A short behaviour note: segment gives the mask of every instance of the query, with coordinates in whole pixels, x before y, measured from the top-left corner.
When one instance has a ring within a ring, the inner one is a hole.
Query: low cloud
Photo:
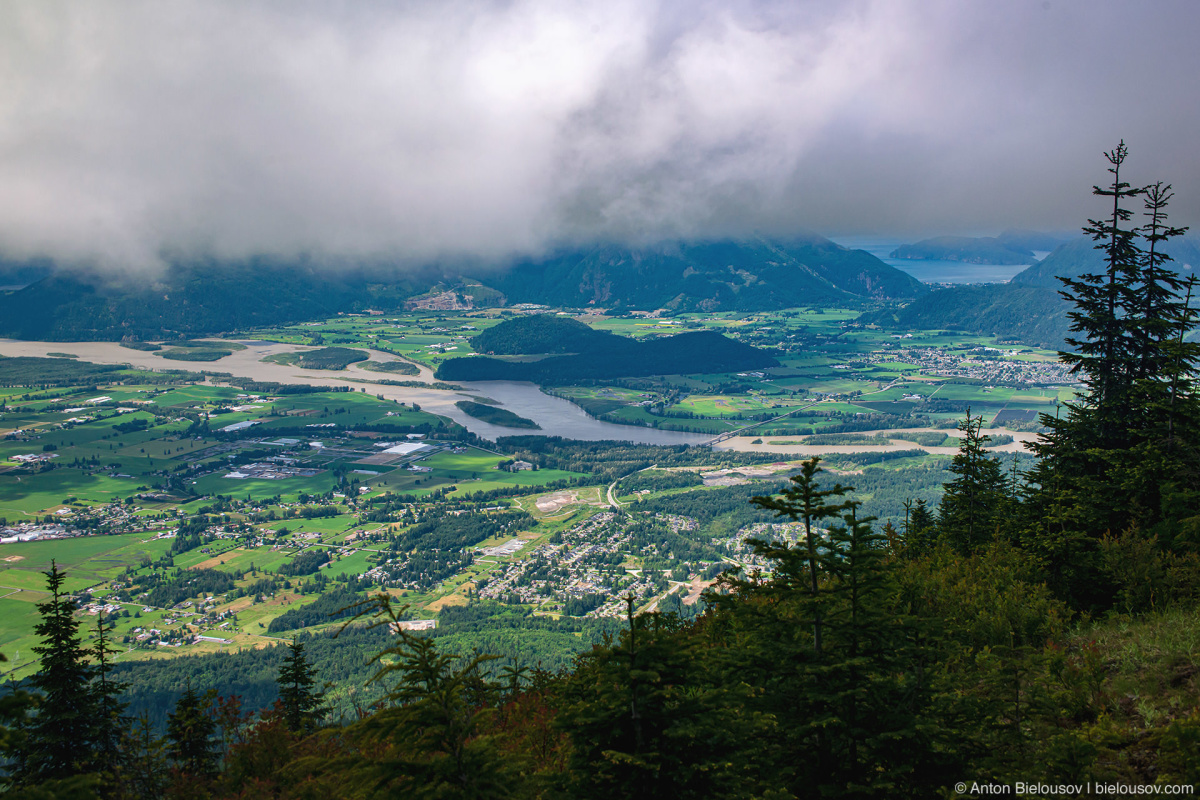
[[[1200,110],[1193,78],[1200,63],[1192,36],[1199,13],[1193,3],[1019,2],[997,4],[887,0],[840,3],[664,2],[327,3],[157,2],[60,3],[30,0],[0,5],[0,253],[14,259],[37,256],[128,271],[154,267],[171,258],[269,255],[416,263],[442,258],[497,259],[572,242],[794,232],[805,228],[828,234],[993,232],[1011,226],[1069,230],[1102,211],[1087,192],[1106,177],[1100,153],[1124,137],[1132,149],[1129,173],[1134,182],[1167,179],[1179,190],[1173,219],[1187,225],[1200,207],[1200,163],[1191,150]]]

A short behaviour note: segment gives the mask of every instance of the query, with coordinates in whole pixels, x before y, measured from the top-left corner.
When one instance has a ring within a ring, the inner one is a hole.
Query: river
[[[360,383],[385,378],[433,383],[432,371],[423,366],[419,376],[390,375],[369,371],[354,363],[341,371],[317,370],[261,361],[267,355],[315,349],[310,347],[250,340],[232,340],[247,347],[214,362],[189,362],[168,360],[147,351],[132,350],[111,342],[43,342],[0,339],[0,356],[44,356],[52,352],[75,354],[80,360],[101,364],[124,364],[153,370],[176,369],[221,372],[262,381],[365,388],[371,393],[410,404],[419,404],[423,410],[449,417],[477,435],[493,440],[501,436],[532,434],[587,440],[617,440],[656,445],[696,444],[711,437],[703,435],[615,424],[592,419],[579,407],[563,399],[544,394],[534,383],[506,381],[458,382],[464,391],[449,391],[426,387],[404,387]],[[504,408],[538,423],[542,430],[513,429],[489,424],[464,414],[454,403],[477,396],[491,398]],[[392,355],[370,349],[371,361],[397,361]]]
[[[183,369],[221,372],[262,381],[348,387],[356,391],[365,387],[370,393],[409,404],[418,403],[423,410],[448,417],[477,435],[492,440],[505,435],[543,435],[590,441],[613,440],[659,445],[697,444],[712,438],[708,435],[608,423],[590,417],[579,407],[563,399],[545,394],[534,383],[505,381],[459,382],[462,391],[439,390],[432,387],[402,387],[360,382],[380,380],[382,374],[364,369],[355,363],[340,371],[318,370],[261,361],[264,356],[316,348],[250,340],[232,340],[247,347],[215,362],[170,361],[151,352],[128,349],[111,342],[41,342],[0,339],[0,356],[45,356],[52,351],[77,355],[81,361],[103,364],[123,364],[150,369]],[[853,445],[827,446],[802,444],[794,437],[772,436],[761,442],[752,435],[731,438],[717,445],[717,449],[775,453],[788,458],[826,454],[911,449],[918,445],[897,439],[889,445]],[[463,413],[454,403],[480,396],[497,401],[500,406],[541,425],[541,431],[507,428],[486,423]],[[983,430],[983,434],[1012,434],[1014,443],[996,448],[993,452],[1025,452],[1036,434],[999,429]],[[419,376],[389,375],[390,378],[433,383],[433,374],[427,367],[420,366]],[[391,354],[370,350],[371,360],[385,362],[399,360]],[[926,447],[927,452],[950,455],[957,451],[954,447]]]

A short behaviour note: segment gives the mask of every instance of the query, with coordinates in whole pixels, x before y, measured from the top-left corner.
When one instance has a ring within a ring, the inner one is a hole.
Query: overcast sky
[[[1169,179],[1178,191],[1172,221],[1200,224],[1200,47],[1200,2],[886,0],[855,2],[623,2],[321,2],[66,2],[9,0],[0,5],[0,254],[135,269],[177,256],[295,255],[416,261],[447,256],[499,257],[589,239],[644,240],[812,230],[829,235],[991,233],[1013,226],[1072,231],[1103,210],[1087,193],[1105,174],[1101,153],[1124,137],[1132,149],[1127,173],[1134,182]]]

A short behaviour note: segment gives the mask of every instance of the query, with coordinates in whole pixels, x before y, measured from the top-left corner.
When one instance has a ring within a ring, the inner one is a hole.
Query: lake
[[[870,237],[839,237],[833,240],[843,247],[867,251],[887,264],[907,273],[925,283],[949,283],[956,284],[979,283],[1005,283],[1030,265],[1007,265],[975,264],[953,261],[918,259],[890,259],[890,253],[900,246],[911,242],[892,238]],[[1044,258],[1048,253],[1035,251],[1034,256],[1039,259]]]

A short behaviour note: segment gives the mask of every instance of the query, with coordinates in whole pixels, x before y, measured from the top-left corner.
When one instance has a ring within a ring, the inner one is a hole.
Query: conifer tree
[[[566,796],[585,798],[733,798],[762,796],[751,765],[766,751],[774,727],[768,714],[744,707],[748,698],[743,682],[723,676],[724,659],[705,660],[706,642],[683,626],[674,615],[634,614],[633,597],[626,597],[628,626],[616,642],[596,648],[580,661],[564,692],[564,705],[557,725],[570,734],[572,744]]]
[[[832,579],[829,624],[830,654],[816,689],[824,694],[823,711],[810,724],[820,725],[829,740],[829,759],[822,774],[816,776],[821,796],[889,796],[920,766],[921,737],[913,711],[920,701],[910,682],[904,679],[907,663],[902,629],[891,602],[894,592],[884,535],[872,527],[875,517],[857,517],[859,502],[850,502],[839,524],[830,528],[828,549],[824,557]]]
[[[1005,480],[998,460],[986,453],[985,446],[991,437],[981,434],[983,416],[973,417],[968,409],[966,419],[958,426],[963,435],[958,454],[954,456],[949,469],[956,477],[944,485],[944,492],[939,511],[938,527],[941,534],[959,551],[968,552],[989,540],[993,535],[1006,499]]]
[[[934,542],[936,519],[923,498],[919,498],[916,502],[906,501],[905,505],[906,513],[904,536],[904,545],[906,553],[911,556],[920,556],[929,550]]]
[[[776,511],[779,516],[786,516],[795,521],[804,521],[805,546],[803,554],[785,545],[763,542],[761,547],[755,547],[759,554],[776,561],[779,575],[785,580],[805,580],[814,601],[819,594],[819,545],[813,523],[836,515],[846,507],[844,503],[830,503],[830,499],[842,496],[853,489],[837,483],[826,489],[820,489],[816,476],[823,471],[819,466],[820,457],[813,457],[803,463],[800,473],[790,478],[792,485],[778,497],[755,496],[751,501],[758,506]],[[813,646],[818,656],[822,648],[820,607],[813,604]],[[805,563],[807,567],[807,576],[803,575]]]
[[[1183,280],[1171,269],[1165,245],[1185,231],[1167,223],[1170,186],[1161,182],[1135,189],[1120,176],[1127,153],[1123,143],[1106,155],[1113,180],[1107,189],[1094,188],[1094,194],[1111,200],[1111,212],[1104,221],[1090,220],[1086,229],[1105,256],[1106,273],[1065,280],[1063,297],[1073,303],[1070,343],[1077,351],[1059,356],[1074,369],[1086,389],[1075,402],[1067,403],[1065,417],[1041,415],[1047,430],[1033,446],[1039,458],[1027,478],[1023,542],[1047,565],[1052,586],[1079,607],[1107,607],[1116,593],[1116,586],[1106,581],[1098,544],[1104,536],[1119,536],[1133,547],[1138,538],[1154,537],[1169,547],[1181,548],[1186,526],[1180,521],[1200,514],[1200,432],[1196,425],[1200,405],[1192,375],[1200,357],[1200,349],[1184,337],[1200,318],[1192,307],[1194,280]],[[1136,228],[1126,201],[1143,195],[1146,223]]]
[[[167,741],[167,755],[185,777],[202,780],[211,776],[216,770],[218,759],[215,737],[217,725],[211,713],[212,699],[208,694],[197,693],[189,680],[183,693],[177,701],[173,711],[168,716],[166,735]]]
[[[110,781],[114,781],[121,773],[121,740],[127,721],[123,715],[128,704],[119,699],[128,686],[124,683],[113,680],[111,656],[120,649],[113,647],[109,638],[112,628],[101,613],[96,622],[96,642],[89,652],[94,660],[94,678],[92,686],[97,715],[95,719],[95,739],[97,768]]]
[[[316,683],[314,669],[308,662],[304,653],[304,644],[294,637],[288,645],[289,652],[277,678],[284,719],[287,728],[294,733],[306,733],[311,732],[324,712],[324,693],[315,689]]]
[[[35,783],[93,772],[96,765],[98,703],[91,682],[96,670],[88,663],[88,651],[82,646],[74,601],[63,590],[65,575],[52,560],[51,570],[45,572],[50,599],[36,606],[42,618],[34,630],[41,640],[33,649],[40,659],[40,668],[30,679],[30,685],[42,695],[38,712],[29,725],[24,746],[22,783]]]
[[[397,638],[396,643],[377,654],[375,660],[383,665],[370,681],[375,684],[398,678],[387,693],[385,707],[363,720],[348,733],[361,749],[348,782],[335,788],[346,796],[465,797],[506,797],[514,793],[519,779],[519,763],[500,754],[493,737],[485,734],[485,723],[494,716],[494,708],[474,706],[467,700],[471,684],[477,679],[480,665],[497,657],[460,658],[440,651],[432,638],[415,635],[399,627],[400,615],[387,595],[379,595],[364,605],[359,617],[374,612],[375,626],[386,626]]]
[[[1180,294],[1186,282],[1170,267],[1171,257],[1164,248],[1171,239],[1184,235],[1188,229],[1168,225],[1167,207],[1173,196],[1172,187],[1160,181],[1144,188],[1144,215],[1148,220],[1141,230],[1146,245],[1142,256],[1141,273],[1135,297],[1136,305],[1126,310],[1136,325],[1133,330],[1137,361],[1134,380],[1165,381],[1172,373],[1172,352],[1162,346],[1175,337],[1178,322],[1186,312],[1180,301]]]
[[[142,712],[122,734],[121,748],[122,754],[122,771],[118,787],[120,791],[118,797],[130,800],[162,797],[169,785],[170,767],[167,750],[169,743],[158,735],[147,713]]]
[[[1180,399],[1195,397],[1194,372],[1200,357],[1200,344],[1185,341],[1186,332],[1195,326],[1198,315],[1192,304],[1196,279],[1194,274],[1185,280],[1171,267],[1172,257],[1163,249],[1171,239],[1185,234],[1188,229],[1168,225],[1166,209],[1172,197],[1171,186],[1160,181],[1145,189],[1144,214],[1148,219],[1142,230],[1146,245],[1143,261],[1139,308],[1129,310],[1137,319],[1138,370],[1135,376],[1143,418],[1133,421],[1146,439],[1164,436],[1171,440],[1180,408],[1174,407]]]
[[[1144,189],[1132,186],[1121,178],[1121,169],[1129,153],[1123,141],[1113,150],[1105,153],[1113,180],[1107,188],[1093,187],[1093,195],[1112,199],[1111,212],[1105,220],[1090,220],[1083,232],[1091,236],[1105,256],[1105,273],[1085,274],[1076,279],[1060,278],[1065,288],[1059,293],[1075,307],[1068,314],[1073,335],[1066,340],[1076,351],[1060,353],[1060,357],[1080,377],[1088,392],[1083,405],[1076,407],[1077,412],[1089,411],[1093,421],[1089,428],[1100,446],[1111,447],[1123,444],[1122,429],[1127,418],[1129,394],[1137,356],[1128,309],[1139,302],[1136,287],[1142,276],[1143,255],[1137,243],[1138,227],[1129,224],[1133,214],[1124,202],[1142,194]]]

